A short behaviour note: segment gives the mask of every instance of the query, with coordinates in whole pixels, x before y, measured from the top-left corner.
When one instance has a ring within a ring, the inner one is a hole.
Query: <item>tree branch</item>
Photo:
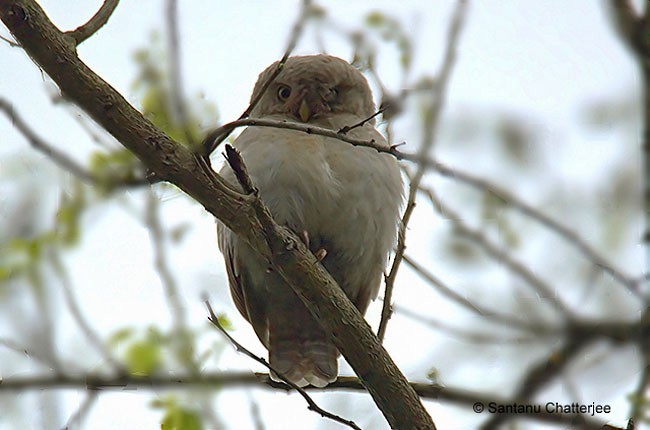
[[[286,384],[274,381],[265,373],[237,372],[218,372],[199,375],[149,376],[122,376],[118,378],[107,378],[92,374],[77,376],[62,375],[27,378],[12,378],[3,380],[0,384],[0,392],[39,390],[52,388],[75,389],[83,389],[93,391],[122,391],[126,389],[158,390],[163,389],[192,389],[196,388],[217,390],[234,387],[249,387],[266,388],[290,392],[291,388]],[[499,405],[509,405],[513,403],[512,399],[436,384],[411,382],[411,386],[422,398],[470,407],[478,402],[486,406],[492,402]],[[603,429],[603,421],[577,414],[550,413],[545,411],[544,405],[540,405],[540,413],[522,412],[516,416],[534,421],[561,424],[572,428]],[[358,391],[365,391],[364,385],[357,377],[339,377],[336,381],[323,388],[305,387],[306,391],[326,392],[343,390]],[[606,427],[611,430],[616,430],[616,427]]]
[[[68,38],[51,23],[39,5],[33,0],[0,0],[0,18],[29,55],[59,86],[66,97],[78,105],[161,178],[174,184],[202,205],[266,259],[271,265],[290,285],[318,320],[355,371],[392,427],[407,429],[434,429],[435,425],[413,389],[373,334],[369,326],[340,288],[301,241],[286,228],[276,225],[267,209],[255,203],[255,199],[237,192],[211,170],[202,158],[171,139],[145,118],[108,84],[91,70],[77,57],[75,47],[67,42]]]
[[[119,0],[105,0],[101,7],[97,12],[88,22],[74,30],[64,33],[67,35],[72,37],[75,41],[76,45],[78,45],[93,35],[102,27],[106,24],[119,3]]]

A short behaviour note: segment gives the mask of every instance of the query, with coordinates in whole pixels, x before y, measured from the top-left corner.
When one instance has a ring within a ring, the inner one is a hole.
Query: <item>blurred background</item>
[[[469,1],[464,8],[455,1],[318,2],[121,1],[106,25],[77,48],[81,59],[180,144],[195,145],[213,127],[237,119],[246,108],[258,73],[284,53],[296,21],[303,25],[293,54],[325,52],[352,61],[369,78],[377,105],[390,105],[378,128],[405,153],[423,151],[437,163],[429,167],[403,162],[406,187],[422,168],[422,181],[413,185],[416,205],[406,228],[405,256],[394,280],[393,311],[383,344],[409,380],[460,391],[479,401],[545,405],[549,402],[609,405],[612,411],[587,418],[624,428],[633,416],[638,428],[650,428],[650,370],[647,345],[648,303],[642,209],[642,82],[635,57],[617,34],[609,1]],[[233,305],[217,245],[214,219],[200,206],[170,184],[145,185],[139,162],[65,97],[20,48],[10,45],[11,35],[3,25],[0,43],[0,368],[0,429],[120,429],[129,428],[240,429],[344,428],[309,411],[302,397],[252,383],[245,374],[266,369],[239,353],[207,323],[204,294],[237,341],[263,357],[267,353]],[[471,402],[440,397],[423,400],[439,429],[511,428],[568,428],[568,423],[531,416],[474,413]],[[333,388],[311,394],[319,405],[368,429],[389,428],[368,394]],[[38,2],[60,30],[72,30],[90,19],[102,1],[43,0]],[[88,376],[116,379],[121,376],[149,381],[143,385],[85,390]],[[240,382],[221,385],[164,384],[189,374],[194,378],[241,374]],[[384,288],[366,316],[375,330],[379,324]],[[458,25],[458,38],[450,43],[450,26]],[[220,148],[211,156],[216,166],[223,161]],[[354,375],[341,357],[342,375]]]

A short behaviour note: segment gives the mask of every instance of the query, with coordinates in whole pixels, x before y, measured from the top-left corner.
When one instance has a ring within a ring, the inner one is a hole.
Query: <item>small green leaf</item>
[[[109,347],[115,347],[129,339],[133,336],[133,328],[127,328],[119,329],[109,337],[108,342]]]
[[[232,330],[233,326],[231,321],[227,316],[226,314],[220,314],[216,317],[219,323],[224,329],[228,330]]]
[[[375,11],[371,12],[367,15],[365,20],[367,25],[373,27],[379,27],[383,25],[385,23],[386,19],[385,15],[379,11]]]
[[[195,411],[179,408],[175,408],[168,410],[161,424],[161,430],[202,430],[202,425],[199,415]]]
[[[151,374],[160,367],[162,360],[160,345],[156,342],[152,342],[148,340],[140,340],[130,345],[126,352],[125,361],[127,368],[132,375],[144,376]]]

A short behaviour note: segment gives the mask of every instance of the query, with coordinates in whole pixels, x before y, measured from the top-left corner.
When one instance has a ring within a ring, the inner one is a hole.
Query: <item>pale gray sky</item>
[[[593,142],[580,128],[581,109],[594,100],[622,98],[639,90],[639,77],[633,61],[612,33],[604,2],[589,0],[532,2],[517,0],[472,1],[449,90],[445,118],[461,116],[467,108],[520,113],[542,130],[542,152],[554,155],[546,160],[554,180],[585,184],[596,182],[614,159],[630,156],[612,141]],[[236,118],[247,106],[250,92],[259,72],[282,55],[290,29],[298,12],[298,1],[194,1],[179,1],[185,91],[190,98],[201,93],[218,107],[220,122]],[[80,300],[96,328],[105,335],[121,327],[156,322],[165,327],[169,322],[169,313],[155,273],[138,269],[149,266],[152,258],[145,233],[122,208],[99,207],[92,216],[84,242],[67,256]],[[193,326],[201,327],[206,317],[199,294],[209,288],[216,307],[234,319],[237,339],[265,354],[249,327],[239,318],[226,293],[221,260],[217,252],[213,221],[196,205],[189,205],[170,190],[162,195],[166,202],[165,221],[170,225],[187,222],[194,228],[173,256]],[[16,109],[46,138],[81,161],[96,147],[70,115],[75,109],[52,105],[48,97],[57,90],[20,50],[0,42],[0,95],[12,101]],[[80,58],[135,104],[132,85],[136,72],[132,52],[148,45],[152,31],[164,32],[163,1],[122,1],[106,27],[79,48]],[[417,38],[413,77],[434,73],[442,56],[452,1],[333,1],[323,2],[331,19],[351,29],[360,25],[369,10],[380,10],[399,19]],[[102,394],[88,420],[90,429],[159,428],[160,412],[150,410],[151,392]],[[431,344],[432,333],[407,320],[395,318],[389,327],[387,347],[406,375],[421,379],[423,371],[421,346]],[[295,423],[319,423],[320,428],[332,428],[309,410],[300,397],[255,391],[269,430],[295,428]],[[453,151],[454,142],[438,142],[445,162],[500,181],[516,192],[528,192],[535,187],[505,175],[487,154],[475,154],[471,161],[463,151]],[[72,29],[89,19],[101,1],[48,0],[39,2],[61,29]],[[450,384],[477,380],[489,389],[503,378],[500,368],[509,364],[494,357],[485,357],[490,364],[481,375],[459,372],[455,363],[437,355],[434,364]],[[426,259],[433,251],[428,239],[433,221],[427,208],[417,212],[411,226],[409,251]],[[235,416],[242,416],[241,428],[250,428],[247,390],[228,390],[218,397],[219,412],[231,423]],[[4,117],[0,117],[0,157],[10,154],[28,158],[36,156]],[[439,428],[472,428],[474,420],[448,404],[428,403]],[[400,305],[427,313],[432,301],[420,301],[419,280],[405,270],[400,280],[403,290],[396,297]],[[382,75],[392,91],[400,90],[400,78],[390,56],[381,58]],[[640,269],[640,248],[613,255],[622,267],[635,271]],[[256,368],[253,363],[226,348],[222,363],[237,369]],[[342,40],[333,38],[324,41],[329,53],[350,59],[350,47]],[[395,131],[396,140],[408,142],[408,151],[417,145],[417,135],[407,123]],[[627,412],[625,390],[616,386],[604,401],[617,402],[619,412]],[[318,52],[313,32],[308,30],[296,53]],[[74,336],[63,329],[59,334],[61,343],[74,350]],[[374,409],[370,403],[358,403],[360,395],[345,396],[359,408]],[[634,382],[634,375],[621,369],[625,389]],[[68,393],[67,398],[72,405],[80,403],[83,394]],[[436,312],[453,319],[455,310],[441,306]],[[376,326],[378,304],[368,316]],[[316,395],[317,400],[327,406],[327,396]],[[217,339],[217,332],[208,332],[206,338]],[[12,427],[0,419],[0,429]],[[523,195],[534,204],[536,195]],[[590,232],[589,224],[575,227]],[[63,327],[72,326],[72,321],[62,321]],[[0,360],[0,374],[7,376]],[[622,413],[612,418],[623,419]]]

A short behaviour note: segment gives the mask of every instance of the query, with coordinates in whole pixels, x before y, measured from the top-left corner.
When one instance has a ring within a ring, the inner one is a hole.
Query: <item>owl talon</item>
[[[308,232],[306,230],[302,230],[299,236],[300,238],[307,248],[309,248],[310,244],[310,241]]]
[[[323,248],[321,248],[314,252],[314,256],[316,257],[318,262],[321,262],[327,255],[327,251]]]

